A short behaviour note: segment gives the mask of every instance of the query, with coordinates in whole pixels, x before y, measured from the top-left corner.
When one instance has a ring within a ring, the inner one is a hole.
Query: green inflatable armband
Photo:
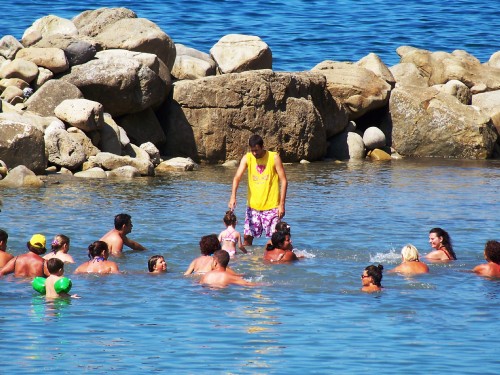
[[[69,278],[65,277],[63,277],[54,283],[54,288],[57,294],[64,293],[68,294],[72,287],[72,282]]]
[[[45,288],[46,279],[43,277],[35,277],[32,282],[32,285],[33,289],[41,294],[46,294],[46,286]]]

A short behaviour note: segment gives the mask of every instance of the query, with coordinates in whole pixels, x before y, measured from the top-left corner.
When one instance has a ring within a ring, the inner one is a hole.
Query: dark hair
[[[487,260],[500,265],[500,242],[494,240],[490,240],[486,242],[486,243],[484,252],[487,259]]]
[[[96,241],[92,243],[91,243],[88,248],[89,254],[89,258],[92,258],[100,256],[103,251],[106,250],[110,250],[108,249],[108,245],[106,242],[102,241]]]
[[[148,261],[148,266],[149,272],[153,272],[155,271],[155,267],[158,259],[163,258],[165,258],[161,255],[154,255],[150,257]]]
[[[116,215],[114,219],[114,223],[115,229],[119,230],[124,226],[122,225],[127,225],[131,220],[131,216],[127,214],[123,213]]]
[[[378,266],[372,265],[366,267],[365,270],[367,271],[367,275],[371,277],[372,277],[373,282],[376,286],[381,287],[383,265],[379,264]]]
[[[262,137],[256,134],[255,134],[250,137],[248,142],[250,147],[260,146],[262,148],[264,144]]]
[[[230,225],[236,226],[237,219],[236,216],[232,210],[228,210],[230,211],[227,211],[223,219],[224,223],[229,226]]]
[[[283,248],[284,244],[284,242],[286,239],[286,235],[290,234],[280,231],[272,234],[271,240],[271,244],[266,245],[266,250],[271,250]]]
[[[57,258],[49,258],[51,259],[47,260],[47,269],[50,274],[54,274],[58,272],[60,270],[64,268],[64,262],[61,260]]]
[[[289,225],[286,222],[282,221],[281,221],[276,224],[275,229],[276,232],[280,231],[285,233],[289,235],[291,234],[291,229]]]
[[[431,233],[435,233],[438,237],[442,237],[442,244],[446,249],[454,260],[458,259],[457,258],[452,246],[451,239],[449,235],[446,231],[441,228],[435,227],[437,228],[433,228],[428,232]]]
[[[8,240],[8,236],[7,232],[1,229],[0,230],[0,241],[6,241]]]
[[[213,256],[216,260],[222,267],[226,268],[229,262],[230,258],[229,254],[227,251],[223,250],[216,250],[218,251],[214,252]]]
[[[216,234],[211,234],[202,237],[199,243],[201,254],[206,255],[211,255],[215,253],[216,251],[221,249],[221,247],[220,243]]]
[[[27,243],[27,246],[28,250],[38,255],[44,254],[46,252],[46,248],[44,247],[38,248],[40,247],[36,247],[32,245],[31,244],[29,240]],[[41,243],[40,245],[42,246]]]
[[[60,249],[61,249],[64,244],[68,244],[69,246],[70,241],[69,237],[65,235],[61,234],[59,234],[55,236],[54,239],[51,244],[51,249],[56,252]]]

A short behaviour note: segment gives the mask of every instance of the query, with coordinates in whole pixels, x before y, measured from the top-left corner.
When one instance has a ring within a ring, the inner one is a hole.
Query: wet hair
[[[127,214],[123,213],[116,215],[114,219],[114,223],[115,229],[119,230],[122,229],[123,225],[128,225],[131,220],[131,216]]]
[[[59,271],[64,268],[64,262],[61,260],[57,258],[49,258],[51,259],[47,260],[47,269],[50,274],[55,274]]]
[[[371,277],[372,277],[373,282],[376,286],[381,287],[383,265],[379,264],[378,266],[372,265],[366,267],[365,270],[367,271],[367,275]]]
[[[275,231],[278,232],[278,231],[283,232],[287,234],[291,235],[291,230],[290,225],[283,221],[281,221],[277,223],[275,227]]]
[[[211,255],[215,253],[216,251],[221,249],[221,247],[220,243],[216,234],[211,234],[202,237],[199,243],[201,254],[206,255]]]
[[[487,260],[500,265],[500,242],[494,240],[490,240],[486,242],[486,243],[484,252],[487,259]]]
[[[280,231],[277,232],[273,233],[271,239],[271,244],[266,245],[266,250],[271,250],[283,248],[284,244],[285,239],[286,241],[286,236],[290,234]]]
[[[233,211],[229,210],[230,211],[227,211],[223,219],[224,223],[228,226],[230,225],[235,226],[237,221],[236,215],[235,215]]]
[[[8,236],[7,232],[1,229],[0,230],[0,241],[6,241],[8,240]]]
[[[155,271],[155,267],[158,259],[165,258],[161,255],[154,255],[150,257],[148,261],[148,266],[149,272],[153,272]]]
[[[92,243],[91,243],[88,248],[89,254],[89,258],[93,259],[92,258],[100,256],[104,250],[110,250],[108,249],[108,245],[106,242],[102,241],[96,241]]]
[[[69,237],[65,235],[61,234],[59,234],[55,236],[51,244],[51,249],[56,252],[61,249],[64,244],[68,244],[69,246],[70,241]]]
[[[435,227],[437,228],[433,228],[428,232],[431,233],[435,233],[438,237],[442,237],[442,244],[446,249],[454,260],[458,259],[457,258],[452,246],[451,239],[449,235],[446,231],[441,228]]]
[[[248,143],[250,147],[260,146],[262,148],[264,144],[262,137],[256,134],[253,134],[249,139]]]
[[[417,249],[414,245],[410,244],[406,244],[402,249],[401,252],[402,256],[405,261],[418,261],[419,259],[419,253]]]
[[[217,250],[213,255],[213,256],[219,264],[221,266],[225,268],[227,267],[230,259],[229,253],[227,251],[223,250]]]

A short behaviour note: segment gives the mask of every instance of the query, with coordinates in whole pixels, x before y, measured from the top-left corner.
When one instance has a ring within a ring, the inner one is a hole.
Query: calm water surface
[[[9,250],[16,255],[24,252],[26,240],[37,231],[50,238],[61,231],[71,237],[71,253],[79,264],[86,260],[86,246],[111,228],[114,215],[122,211],[132,214],[134,227],[131,237],[149,247],[147,253],[129,252],[117,260],[124,275],[97,276],[71,275],[76,265],[65,267],[73,282],[73,292],[83,296],[79,300],[48,302],[33,291],[27,282],[9,277],[0,280],[0,351],[1,373],[108,373],[115,370],[130,373],[167,372],[178,374],[212,373],[263,374],[302,374],[361,373],[375,369],[382,374],[422,374],[450,372],[464,374],[496,374],[500,365],[499,348],[500,281],[484,279],[468,271],[482,260],[482,250],[486,239],[498,239],[498,187],[500,163],[496,161],[405,160],[386,163],[319,163],[285,166],[290,182],[286,220],[291,224],[294,246],[308,257],[293,265],[264,265],[261,261],[265,239],[258,239],[251,252],[232,261],[232,267],[250,278],[270,285],[256,288],[229,287],[221,291],[200,287],[194,278],[181,276],[191,260],[199,254],[198,241],[202,235],[221,232],[234,169],[212,166],[202,167],[199,171],[160,178],[143,178],[130,181],[64,180],[57,185],[52,178],[46,188],[37,190],[19,189],[1,190],[0,227],[9,231]],[[360,292],[360,276],[365,266],[381,262],[388,270],[399,263],[399,249],[410,241],[424,253],[429,252],[428,229],[439,225],[450,232],[459,260],[450,264],[430,264],[431,274],[412,278],[386,274],[383,280],[384,292],[371,295]],[[156,253],[164,254],[170,269],[166,275],[153,276],[146,273],[148,257]],[[243,223],[245,185],[239,190],[236,213]]]

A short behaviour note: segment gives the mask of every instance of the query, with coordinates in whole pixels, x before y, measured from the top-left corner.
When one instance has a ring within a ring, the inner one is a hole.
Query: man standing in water
[[[28,252],[17,256],[11,259],[0,271],[0,276],[3,276],[7,274],[14,273],[14,277],[34,277],[39,276],[41,277],[48,276],[44,259],[40,256],[46,252],[46,237],[40,234],[35,234],[27,243]]]
[[[253,134],[249,139],[250,152],[243,156],[238,169],[233,179],[231,195],[228,206],[233,211],[236,205],[236,196],[240,181],[245,171],[248,170],[248,195],[244,229],[244,245],[252,245],[254,237],[260,237],[265,229],[266,237],[270,237],[274,231],[274,227],[285,214],[285,204],[287,189],[287,180],[285,172],[280,156],[275,152],[265,150],[263,139],[258,135]]]
[[[127,238],[127,234],[131,233],[133,227],[131,217],[130,215],[122,213],[115,216],[114,220],[114,224],[115,228],[111,230],[100,239],[108,244],[108,248],[111,255],[121,255],[123,249],[123,245],[127,246],[134,250],[145,250],[147,249],[137,242]]]

